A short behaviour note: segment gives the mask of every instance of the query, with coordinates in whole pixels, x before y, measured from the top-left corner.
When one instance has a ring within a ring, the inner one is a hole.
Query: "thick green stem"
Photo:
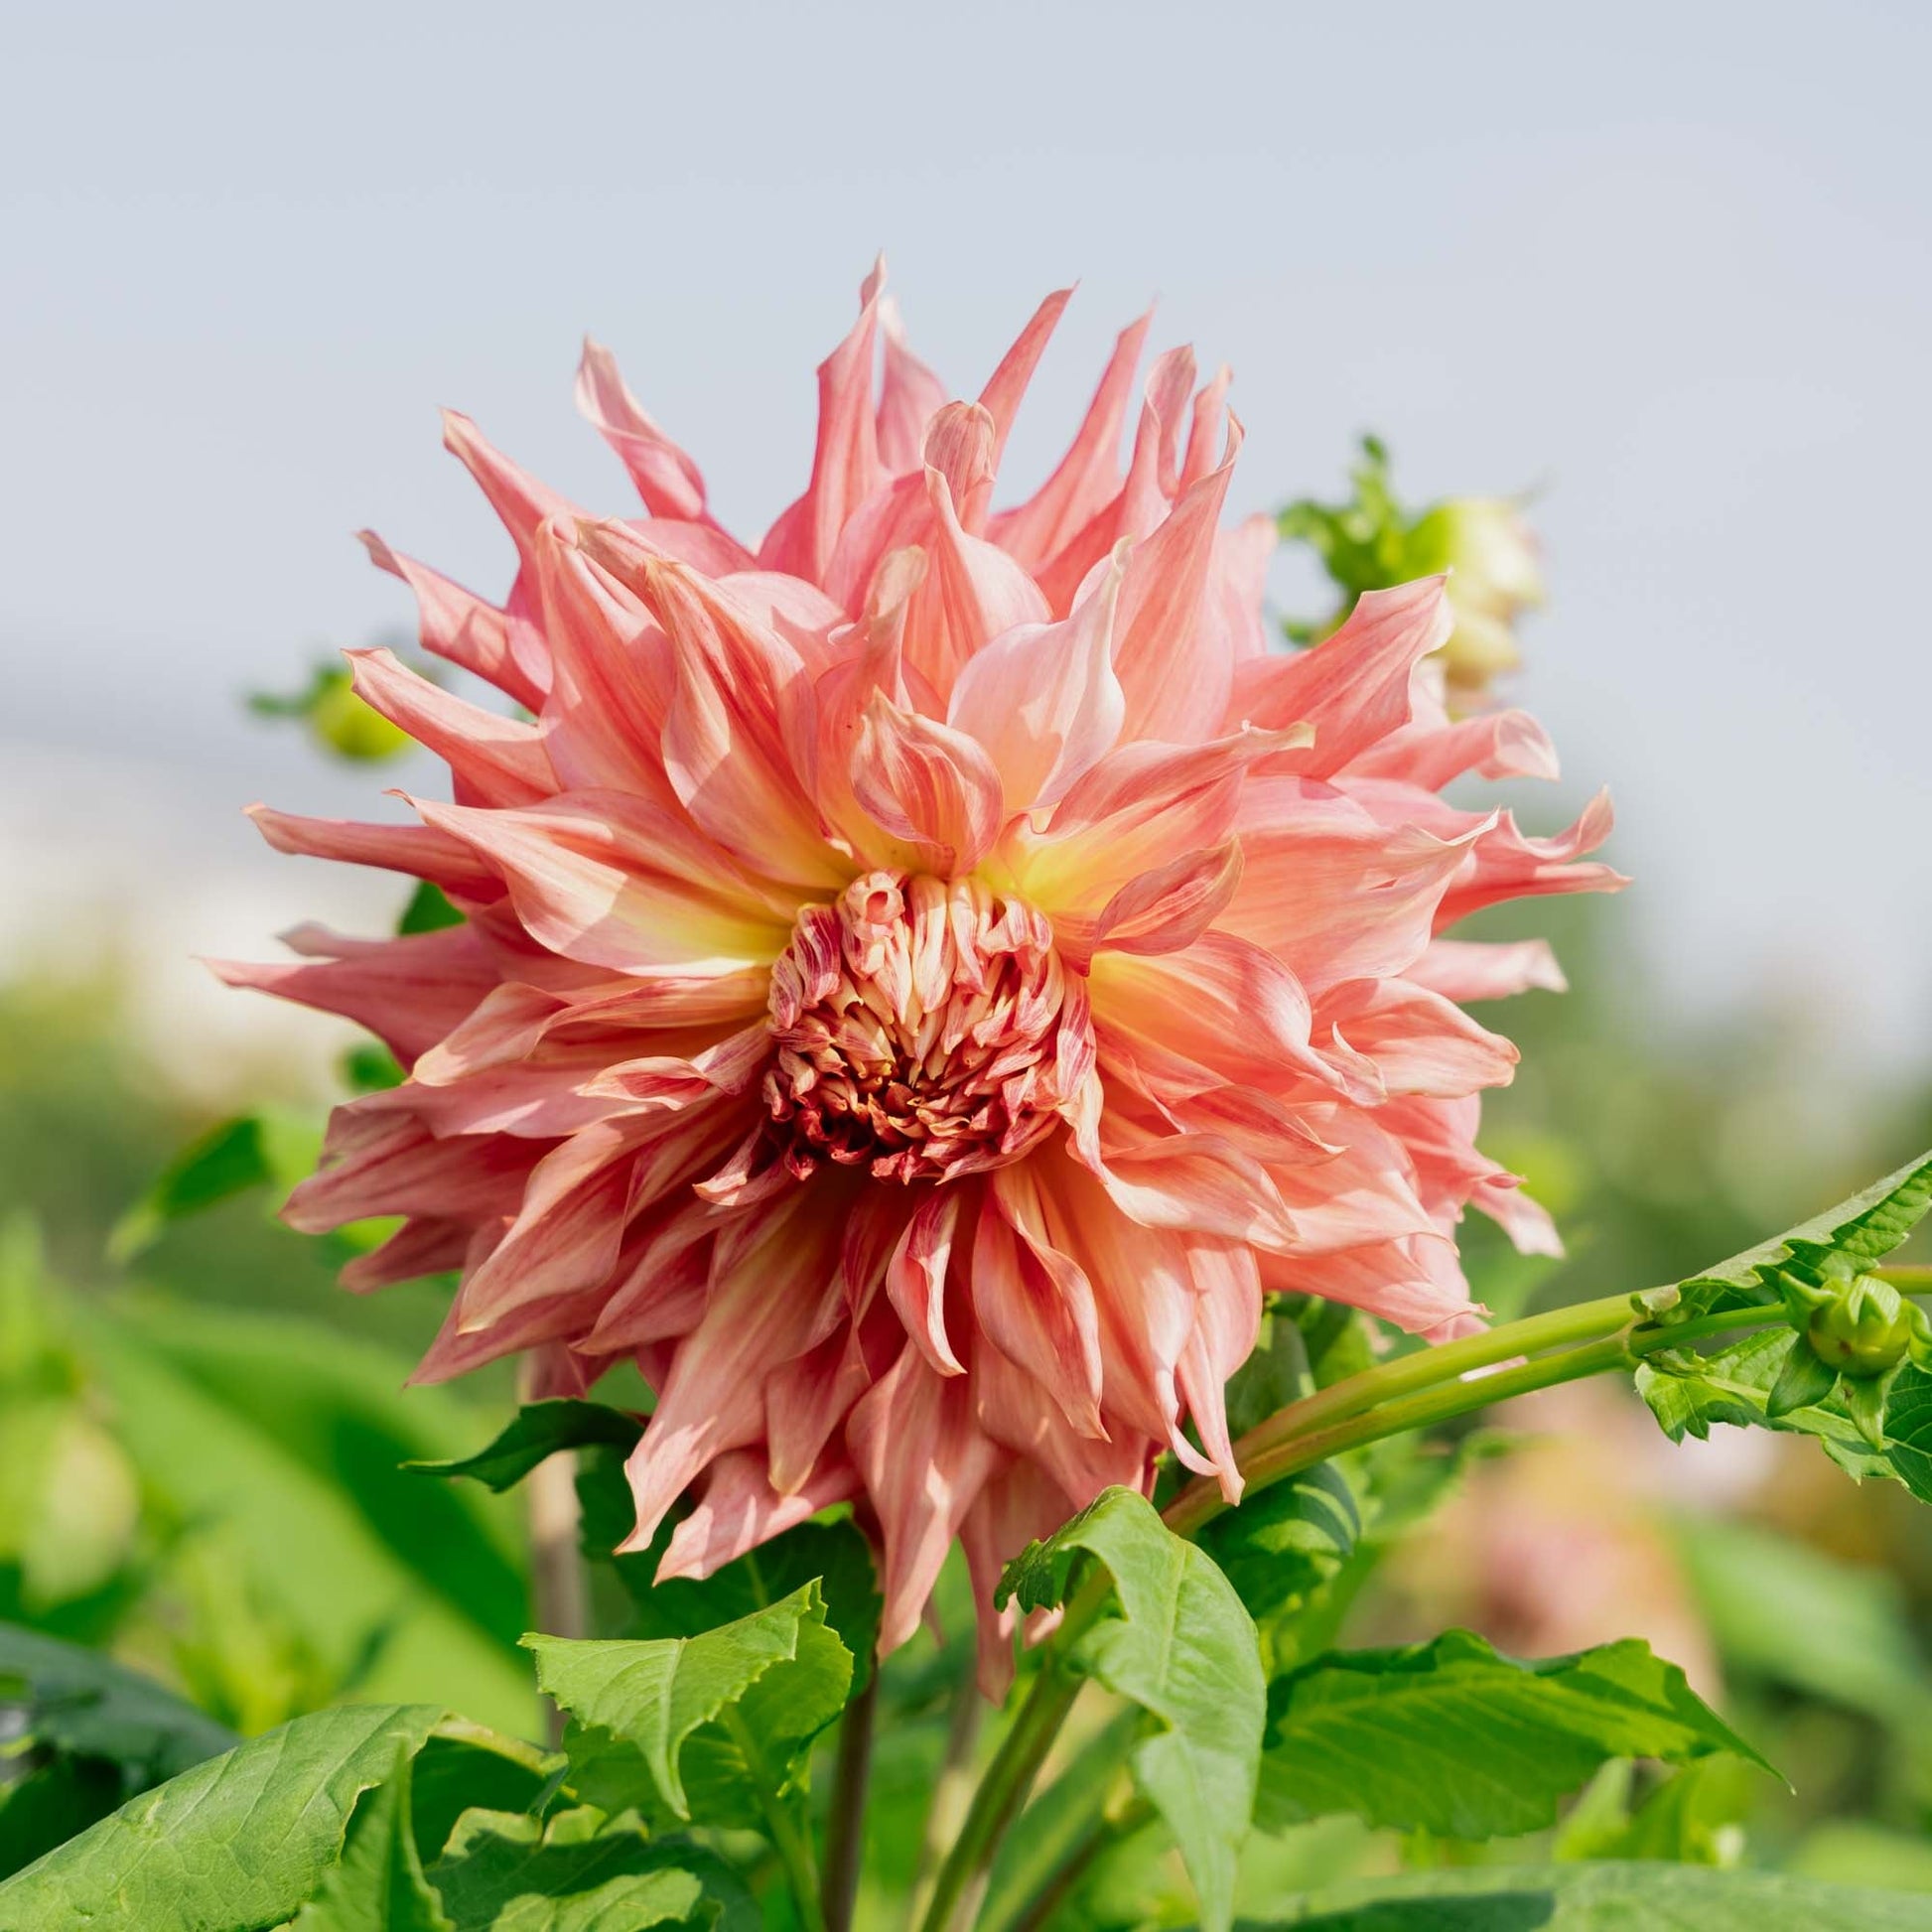
[[[880,1687],[878,1663],[875,1658],[866,1689],[848,1705],[841,1724],[833,1790],[827,1825],[821,1899],[827,1932],[849,1932],[858,1895],[864,1837],[864,1822]]]

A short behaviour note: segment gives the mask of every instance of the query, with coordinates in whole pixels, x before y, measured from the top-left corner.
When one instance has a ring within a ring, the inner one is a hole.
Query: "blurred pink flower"
[[[688,1490],[660,1575],[700,1575],[831,1503],[852,1498],[881,1548],[888,1648],[909,1636],[955,1534],[985,1597],[1003,1561],[1113,1481],[1145,1487],[1163,1449],[1238,1493],[1221,1389],[1252,1346],[1264,1291],[1313,1291],[1442,1337],[1474,1321],[1451,1231],[1472,1202],[1532,1249],[1554,1244],[1550,1222],[1473,1144],[1480,1089],[1509,1080],[1516,1051],[1454,1004],[1562,982],[1544,945],[1443,941],[1440,930],[1499,899],[1620,884],[1581,858],[1609,828],[1603,799],[1551,840],[1437,795],[1455,776],[1554,775],[1548,741],[1519,711],[1450,721],[1419,664],[1450,627],[1441,579],[1375,596],[1314,651],[1270,653],[1261,610],[1270,521],[1220,522],[1241,430],[1184,348],[1155,361],[1118,474],[1145,319],[1123,333],[1069,453],[1032,497],[996,510],[992,486],[1016,409],[1067,296],[1045,301],[974,402],[956,401],[908,351],[876,272],[853,331],[818,370],[820,421],[808,487],[753,549],[719,525],[697,467],[633,401],[605,349],[586,348],[578,400],[629,471],[646,514],[591,519],[504,460],[460,416],[446,436],[511,533],[520,568],[500,609],[368,537],[420,602],[423,646],[493,684],[533,720],[478,709],[373,650],[350,653],[358,692],[451,767],[454,802],[411,800],[421,823],[374,826],[254,812],[271,844],[432,880],[466,913],[461,927],[374,943],[298,930],[299,964],[222,967],[227,978],[350,1017],[390,1043],[411,1078],[336,1110],[321,1171],[287,1206],[303,1230],[387,1214],[404,1225],[345,1277],[356,1290],[455,1268],[462,1287],[419,1376],[445,1378],[512,1350],[538,1350],[553,1393],[634,1357],[658,1398],[630,1470],[641,1547]],[[989,1618],[987,1681],[1011,1661]]]

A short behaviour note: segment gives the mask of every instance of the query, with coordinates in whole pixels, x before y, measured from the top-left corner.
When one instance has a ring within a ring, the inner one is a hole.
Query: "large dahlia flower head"
[[[1562,983],[1547,947],[1438,936],[1499,899],[1619,884],[1585,855],[1609,828],[1604,800],[1549,840],[1439,795],[1457,776],[1554,776],[1548,740],[1516,710],[1450,719],[1431,657],[1450,628],[1442,579],[1367,597],[1336,635],[1299,655],[1270,650],[1261,605],[1270,521],[1221,522],[1241,429],[1185,347],[1162,354],[1135,395],[1145,319],[1123,333],[1068,453],[1031,497],[994,507],[1003,446],[1067,295],[1047,299],[973,401],[956,400],[907,349],[877,272],[851,332],[818,370],[819,420],[808,487],[754,547],[713,517],[698,467],[633,400],[605,349],[587,346],[577,396],[642,496],[642,515],[589,516],[511,465],[458,415],[446,435],[511,535],[519,569],[500,608],[368,536],[420,603],[422,646],[503,693],[514,711],[476,706],[374,650],[349,652],[360,696],[450,766],[452,799],[409,798],[419,823],[369,825],[254,811],[272,845],[432,881],[467,916],[450,929],[370,942],[300,928],[292,964],[223,966],[225,977],[348,1017],[384,1039],[410,1077],[335,1110],[321,1171],[287,1204],[296,1228],[404,1217],[344,1279],[356,1291],[452,1269],[461,1282],[420,1380],[527,1350],[542,1393],[575,1392],[631,1358],[658,1398],[629,1469],[641,1549],[675,1516],[658,1575],[698,1577],[827,1506],[850,1500],[880,1553],[886,1648],[910,1636],[956,1535],[981,1597],[983,1682],[998,1690],[1012,1649],[989,1598],[1002,1563],[1113,1482],[1147,1489],[1162,1452],[1239,1494],[1222,1388],[1252,1347],[1268,1291],[1312,1292],[1438,1338],[1477,1321],[1452,1235],[1472,1203],[1529,1250],[1555,1247],[1550,1221],[1474,1144],[1480,1090],[1509,1080],[1517,1053],[1457,1004]]]

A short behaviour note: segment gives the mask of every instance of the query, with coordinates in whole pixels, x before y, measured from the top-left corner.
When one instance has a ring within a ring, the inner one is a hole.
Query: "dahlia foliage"
[[[1044,302],[974,400],[958,400],[909,352],[877,273],[852,331],[818,370],[819,422],[807,487],[756,544],[721,527],[696,464],[638,407],[604,348],[586,348],[577,396],[642,496],[642,514],[589,515],[517,469],[457,416],[446,438],[509,530],[519,569],[500,608],[369,536],[371,555],[416,593],[424,648],[492,684],[518,711],[473,705],[376,650],[350,652],[357,692],[451,768],[452,799],[410,798],[419,823],[358,824],[255,811],[272,845],[429,880],[466,915],[449,929],[371,942],[301,928],[297,963],[222,967],[228,978],[354,1019],[392,1046],[409,1078],[336,1111],[322,1169],[288,1203],[297,1228],[405,1217],[345,1279],[358,1291],[449,1269],[462,1279],[423,1380],[528,1350],[542,1391],[569,1394],[633,1358],[658,1398],[629,1469],[641,1549],[686,1495],[659,1576],[699,1576],[832,1503],[850,1499],[881,1552],[885,1649],[910,1635],[956,1534],[983,1601],[982,1681],[997,1690],[1012,1654],[989,1598],[1002,1564],[1111,1483],[1147,1490],[1163,1452],[1239,1494],[1222,1387],[1251,1350],[1268,1291],[1332,1297],[1435,1339],[1478,1325],[1453,1239],[1471,1204],[1531,1251],[1555,1248],[1549,1219],[1475,1145],[1480,1091],[1510,1079],[1516,1051],[1460,1004],[1562,983],[1547,948],[1442,936],[1499,900],[1621,883],[1587,855],[1610,825],[1602,799],[1553,839],[1441,796],[1452,779],[1555,775],[1548,740],[1521,711],[1449,715],[1435,662],[1452,622],[1441,578],[1367,596],[1335,635],[1300,654],[1271,649],[1262,600],[1273,525],[1223,519],[1240,437],[1222,368],[1198,388],[1191,351],[1169,349],[1135,389],[1146,320],[1123,333],[1066,456],[1030,496],[995,507],[1001,452],[1067,295]]]

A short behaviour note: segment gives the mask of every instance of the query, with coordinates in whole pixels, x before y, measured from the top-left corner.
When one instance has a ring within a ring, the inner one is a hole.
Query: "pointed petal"
[[[885,1286],[890,1300],[913,1341],[937,1373],[948,1375],[965,1373],[946,1331],[945,1305],[961,1192],[957,1187],[929,1192],[907,1222],[885,1270]]]
[[[947,722],[979,739],[999,770],[1009,810],[1039,809],[1053,804],[1112,748],[1120,733],[1126,703],[1112,661],[1116,613],[1126,561],[1118,553],[1113,567],[1070,618],[1058,624],[1022,625],[995,639],[967,662],[953,689]]]
[[[258,803],[247,808],[247,815],[276,851],[400,872],[430,882],[457,896],[494,897],[501,882],[460,841],[423,825],[380,824],[290,815]]]
[[[1043,301],[989,379],[979,400],[995,424],[994,462],[996,470],[1020,406],[1040,357],[1073,291],[1069,289],[1054,292]]]
[[[548,650],[539,631],[413,559],[395,552],[371,530],[356,533],[377,567],[401,579],[415,595],[419,609],[419,639],[423,649],[471,671],[532,711],[540,709],[550,676]]]
[[[474,706],[407,670],[388,649],[345,649],[354,691],[371,707],[448,764],[465,803],[517,805],[531,803],[558,788],[538,728]]]

